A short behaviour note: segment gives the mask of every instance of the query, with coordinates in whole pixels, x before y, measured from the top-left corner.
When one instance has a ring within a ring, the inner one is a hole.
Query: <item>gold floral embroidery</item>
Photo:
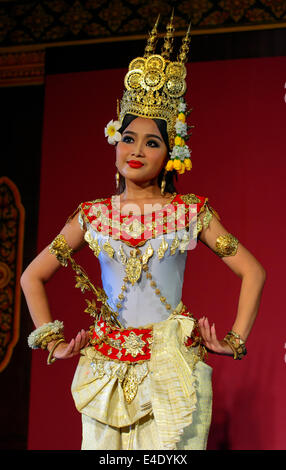
[[[163,237],[160,245],[157,251],[158,258],[161,259],[163,258],[165,253],[168,248],[168,244],[165,240],[164,237]]]
[[[124,392],[124,397],[127,403],[131,403],[135,397],[137,393],[138,389],[138,385],[142,382],[146,375],[147,375],[148,371],[147,366],[145,371],[144,372],[140,374],[135,368],[135,366],[129,366],[129,367],[126,374],[122,384],[123,394]]]
[[[101,250],[97,240],[98,239],[94,239],[91,234],[89,230],[87,230],[84,236],[84,238],[87,242],[89,245],[89,246],[94,253],[95,256],[98,257]]]
[[[210,222],[214,214],[216,216],[219,221],[221,219],[220,218],[217,212],[208,204],[207,198],[204,204],[201,208],[200,213],[203,213],[203,218],[197,217],[197,229],[198,230],[194,231],[196,236],[201,232],[203,228],[208,228]]]
[[[183,253],[184,253],[184,252],[188,246],[190,242],[190,237],[187,232],[185,232],[180,243],[180,252]]]
[[[111,345],[112,347],[117,349],[120,350],[122,349],[122,345],[120,340],[112,339],[114,338],[107,337],[105,340],[106,343]]]
[[[144,352],[142,348],[145,346],[145,342],[142,339],[143,334],[137,335],[136,335],[132,330],[128,336],[124,335],[125,341],[122,345],[123,348],[126,349],[126,354],[130,354],[131,356],[135,358],[139,354],[145,355],[144,354]]]
[[[170,250],[170,254],[173,255],[176,253],[177,248],[178,248],[180,243],[178,238],[177,235],[176,235],[171,245]]]
[[[109,240],[108,240],[104,243],[103,248],[107,253],[110,258],[113,258],[115,250],[112,247],[109,242]]]
[[[121,243],[119,250],[118,249],[117,255],[122,264],[125,265],[127,261],[127,257],[123,249],[122,245]]]
[[[190,194],[182,195],[180,196],[182,200],[183,200],[185,204],[192,204],[199,203],[201,202],[199,198],[193,194],[191,192]]]
[[[207,204],[206,207],[205,213],[203,219],[203,225],[206,229],[207,228],[213,216],[211,210],[210,212],[209,208]]]
[[[144,265],[148,263],[149,258],[153,256],[154,251],[151,244],[150,243],[149,241],[148,246],[144,253],[142,257],[142,264]]]
[[[91,362],[90,365],[93,372],[95,378],[100,379],[106,376],[110,379],[116,377],[121,385],[126,403],[131,403],[137,394],[138,388],[140,384],[148,374],[148,367],[145,361],[141,364],[135,364],[137,365],[122,363],[117,363],[106,360],[96,356],[96,352],[94,358]],[[121,355],[120,351],[117,355]]]

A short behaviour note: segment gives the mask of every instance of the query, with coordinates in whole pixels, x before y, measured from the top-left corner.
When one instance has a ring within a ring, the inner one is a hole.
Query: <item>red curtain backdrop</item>
[[[257,321],[248,341],[248,355],[241,361],[234,361],[230,358],[209,355],[209,364],[214,367],[213,377],[214,391],[213,418],[209,439],[208,449],[286,449],[285,426],[285,367],[286,321],[284,304],[285,230],[284,212],[285,196],[285,81],[286,57],[194,63],[188,66],[188,101],[193,108],[191,120],[195,126],[191,141],[193,152],[193,171],[179,177],[178,191],[208,196],[210,203],[218,212],[225,227],[232,233],[253,253],[266,269],[268,276]],[[109,120],[116,119],[116,99],[122,95],[123,81],[126,70],[109,70],[48,76],[46,82],[45,111],[43,137],[38,247],[39,251],[52,241],[64,224],[67,218],[82,201],[111,195],[114,191],[114,148],[108,145],[104,136],[104,127]],[[81,419],[74,407],[70,391],[70,386],[78,359],[58,361],[50,367],[46,365],[46,352],[34,351],[32,361],[29,437],[29,449],[81,449]],[[240,281],[226,265],[203,244],[199,244],[188,256],[183,300],[197,317],[205,315],[215,324],[221,339],[231,327],[238,304]],[[74,337],[80,328],[89,326],[93,321],[84,311],[86,305],[84,295],[74,287],[74,274],[69,267],[60,270],[47,286],[53,318],[65,321],[66,338]],[[100,283],[99,264],[88,247],[75,256],[96,283]]]

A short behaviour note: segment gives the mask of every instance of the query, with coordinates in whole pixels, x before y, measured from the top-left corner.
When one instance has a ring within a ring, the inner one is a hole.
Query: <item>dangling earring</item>
[[[116,184],[116,188],[117,190],[119,189],[119,185],[120,175],[118,171],[117,171],[115,175]]]
[[[166,179],[165,179],[167,171],[166,173],[166,171],[165,169],[161,183],[161,195],[163,196],[165,192],[166,183]]]

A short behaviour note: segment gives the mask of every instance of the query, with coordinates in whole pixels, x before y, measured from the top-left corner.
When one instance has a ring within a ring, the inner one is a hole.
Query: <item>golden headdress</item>
[[[187,59],[191,37],[189,27],[183,40],[176,60],[172,61],[170,57],[173,50],[174,31],[172,15],[167,27],[161,54],[156,54],[156,45],[158,37],[158,18],[148,38],[143,57],[137,57],[130,62],[128,70],[124,80],[125,90],[121,101],[118,107],[118,122],[110,121],[105,130],[105,134],[109,139],[109,143],[114,143],[121,138],[118,131],[127,113],[140,117],[162,119],[166,121],[170,150],[170,158],[166,166],[166,171],[176,170],[180,173],[191,169],[190,150],[184,142],[188,136],[186,118],[186,104],[184,100],[184,96],[187,88],[185,79],[187,74],[185,63]]]

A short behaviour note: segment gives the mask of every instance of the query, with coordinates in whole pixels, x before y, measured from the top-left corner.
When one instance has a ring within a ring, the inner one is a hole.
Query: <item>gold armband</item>
[[[225,336],[224,340],[230,347],[232,349],[234,356],[235,361],[236,359],[241,360],[247,353],[246,347],[245,346],[245,342],[241,339],[240,335],[232,331],[231,331]]]
[[[49,247],[49,249],[50,253],[55,255],[57,259],[62,265],[66,267],[71,256],[73,250],[70,248],[65,239],[64,235],[60,234],[54,239],[54,240]]]
[[[227,233],[227,234],[219,236],[216,240],[215,251],[216,254],[221,257],[232,256],[236,254],[239,242],[237,238],[230,233]]]

